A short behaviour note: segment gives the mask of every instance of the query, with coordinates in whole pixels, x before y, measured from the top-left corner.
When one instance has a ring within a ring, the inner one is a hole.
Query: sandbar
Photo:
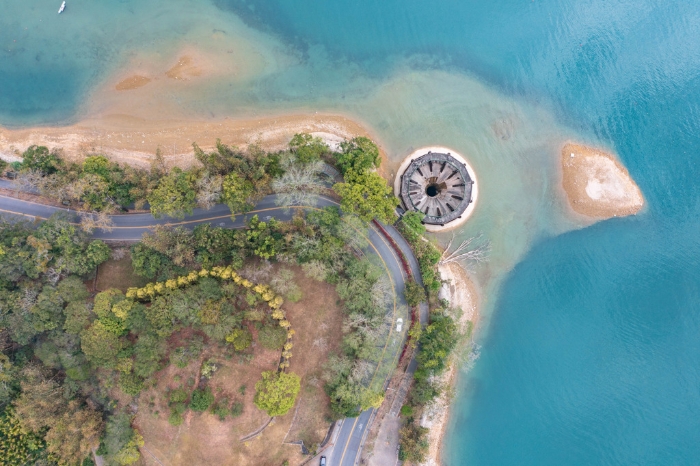
[[[643,195],[625,167],[620,163],[614,155],[598,149],[574,143],[567,143],[562,149],[561,156],[562,176],[562,186],[570,206],[577,213],[591,218],[602,219],[632,215],[638,213],[644,205]]]

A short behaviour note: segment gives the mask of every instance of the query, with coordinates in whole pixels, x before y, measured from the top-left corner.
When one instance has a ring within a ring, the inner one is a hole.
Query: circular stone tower
[[[395,189],[407,211],[419,211],[425,214],[423,222],[429,231],[442,231],[462,224],[471,214],[475,205],[477,192],[476,179],[473,171],[464,158],[448,149],[439,147],[419,149],[406,159],[399,170],[400,176],[395,185]]]

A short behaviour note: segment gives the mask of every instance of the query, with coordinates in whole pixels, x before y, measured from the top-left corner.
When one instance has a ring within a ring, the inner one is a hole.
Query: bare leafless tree
[[[350,378],[353,382],[357,384],[361,384],[369,380],[375,368],[374,364],[368,361],[364,360],[357,360],[354,365],[352,371]]]
[[[452,251],[450,251],[455,238],[454,233],[439,262],[439,266],[454,262],[461,262],[467,265],[471,265],[489,261],[487,260],[491,249],[489,240],[484,240],[482,236],[472,237],[465,240],[456,248]]]
[[[267,282],[272,272],[272,264],[268,261],[263,260],[252,264],[241,271],[241,275],[253,282]]]
[[[16,191],[31,192],[39,192],[40,189],[43,183],[43,174],[38,170],[26,170],[18,173],[16,177],[12,182],[13,186]]]
[[[342,221],[338,227],[338,236],[349,246],[354,248],[363,249],[368,246],[368,228],[367,224],[356,216],[352,215],[345,215]]]
[[[301,205],[312,206],[316,204],[316,195],[321,192],[323,186],[319,180],[318,175],[322,167],[322,162],[317,162],[304,165],[296,164],[290,161],[284,164],[285,172],[281,177],[275,179],[272,183],[272,189],[278,195],[276,201],[278,205],[286,206]]]
[[[375,306],[380,309],[384,309],[393,303],[393,292],[390,281],[386,275],[383,275],[376,281],[372,287],[371,294],[372,301]]]
[[[314,260],[307,263],[302,264],[302,269],[305,274],[309,277],[315,280],[320,281],[324,281],[328,274],[328,268],[323,262]]]
[[[25,288],[23,293],[19,301],[19,306],[21,310],[25,312],[29,312],[36,302],[38,294],[35,290],[29,288]]]
[[[221,197],[222,189],[223,177],[219,175],[213,176],[207,174],[200,179],[197,183],[197,193],[196,198],[198,205],[202,208],[209,210],[217,203],[218,203]]]
[[[323,337],[319,337],[314,340],[312,346],[319,349],[320,351],[324,351],[328,348],[328,344],[327,339]]]
[[[128,248],[117,248],[112,251],[111,256],[112,259],[117,261],[122,259],[126,256],[128,252]]]
[[[49,282],[54,285],[60,280],[61,276],[61,271],[58,269],[54,267],[50,267],[46,270],[45,275],[46,277]]]
[[[95,229],[99,229],[104,232],[109,232],[113,231],[114,223],[108,212],[104,211],[98,212],[84,212],[80,214],[81,221],[80,226],[85,232],[92,233]]]

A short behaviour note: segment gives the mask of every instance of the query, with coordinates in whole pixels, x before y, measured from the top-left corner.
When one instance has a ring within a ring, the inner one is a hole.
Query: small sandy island
[[[462,267],[455,263],[449,263],[438,268],[442,278],[446,281],[439,293],[440,299],[447,299],[452,307],[462,309],[462,314],[458,316],[451,316],[457,320],[458,330],[462,333],[467,331],[468,322],[476,323],[478,315],[478,305],[479,299],[476,287]],[[423,464],[427,466],[437,466],[441,464],[441,456],[442,444],[448,421],[452,389],[456,380],[458,369],[458,361],[452,360],[448,368],[439,379],[438,383],[450,388],[442,391],[442,395],[427,407],[421,420],[421,425],[430,429],[428,436],[429,446],[429,452],[426,460]]]
[[[611,154],[597,149],[576,144],[568,143],[563,147],[561,156],[563,176],[563,187],[570,205],[574,211],[585,216],[595,218],[607,218],[633,215],[640,211],[644,204],[643,195],[625,167]]]

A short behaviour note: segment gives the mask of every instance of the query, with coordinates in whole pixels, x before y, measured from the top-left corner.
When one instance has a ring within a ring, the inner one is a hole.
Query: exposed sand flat
[[[644,205],[643,195],[625,167],[621,165],[613,155],[600,150],[568,142],[562,149],[562,157],[563,187],[570,205],[575,212],[592,218],[608,218],[636,214]]]
[[[45,127],[14,130],[0,128],[0,157],[9,161],[17,160],[17,156],[32,144],[44,145],[50,148],[62,148],[67,158],[80,159],[88,154],[101,153],[116,161],[143,167],[150,165],[159,146],[168,165],[186,167],[195,161],[191,144],[196,141],[204,150],[213,148],[218,137],[223,143],[243,147],[249,144],[259,144],[269,150],[283,149],[295,133],[304,132],[313,133],[336,147],[339,140],[368,134],[367,130],[359,124],[345,117],[337,115],[314,114],[273,116],[251,119],[197,120],[150,120],[127,115],[112,114],[100,118],[90,119],[68,127]]]
[[[427,407],[421,419],[421,425],[430,429],[428,436],[429,448],[427,459],[423,464],[427,466],[437,466],[441,464],[441,457],[442,443],[449,418],[449,409],[451,401],[451,389],[454,385],[458,368],[457,361],[452,360],[448,368],[437,381],[441,385],[451,388],[444,391],[431,405]],[[479,299],[476,287],[465,271],[457,263],[451,263],[439,267],[441,277],[448,282],[439,292],[439,298],[448,300],[453,308],[462,308],[462,313],[457,321],[458,328],[461,333],[465,332],[469,321],[476,322],[478,315],[478,307]]]

